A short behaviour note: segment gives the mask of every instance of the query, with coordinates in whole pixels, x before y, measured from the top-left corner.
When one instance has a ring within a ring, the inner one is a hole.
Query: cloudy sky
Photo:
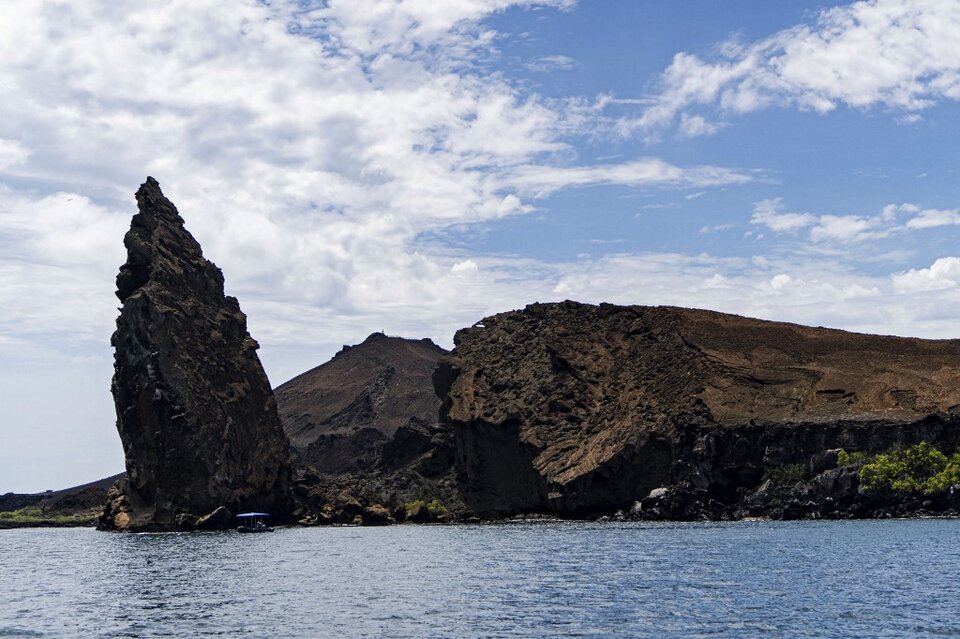
[[[135,208],[133,194],[146,175],[155,175],[242,304],[271,380],[277,385],[377,330],[451,345],[454,331],[491,313],[552,300],[682,305],[868,332],[931,337],[960,336],[960,175],[960,4],[954,0],[869,0],[847,4],[794,0],[579,0],[3,0],[0,11],[0,492],[61,488],[123,470],[109,387],[113,359],[109,341],[117,311],[113,281],[124,256],[122,238]]]

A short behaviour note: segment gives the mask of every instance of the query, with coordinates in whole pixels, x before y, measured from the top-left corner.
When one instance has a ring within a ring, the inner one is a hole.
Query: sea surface
[[[532,523],[494,525],[292,528],[270,533],[113,534],[84,529],[27,529],[0,531],[0,637],[146,637],[169,636],[288,637],[923,637],[960,636],[960,520],[891,520],[856,522],[747,522],[712,524],[648,524]]]

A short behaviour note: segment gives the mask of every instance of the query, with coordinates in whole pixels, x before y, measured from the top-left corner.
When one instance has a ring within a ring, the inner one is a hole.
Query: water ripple
[[[954,576],[960,566],[959,521],[920,521],[693,524],[622,524],[544,523],[492,526],[287,529],[266,536],[223,533],[116,535],[81,529],[4,530],[0,535],[0,637],[82,636],[101,637],[217,636],[469,637],[931,637],[960,636],[960,586]]]

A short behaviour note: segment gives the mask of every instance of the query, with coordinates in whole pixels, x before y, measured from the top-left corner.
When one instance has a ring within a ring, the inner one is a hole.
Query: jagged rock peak
[[[270,385],[256,353],[258,345],[247,332],[246,319],[236,299],[223,294],[223,273],[203,256],[199,245],[186,228],[175,206],[164,197],[156,180],[149,177],[136,194],[139,209],[124,240],[129,255],[117,278],[117,295],[123,303],[112,342],[115,349],[113,392],[117,414],[117,427],[125,450],[127,477],[113,492],[100,525],[106,529],[167,530],[187,526],[220,508],[270,511],[280,519],[289,514],[290,491],[289,443],[283,431]]]
[[[201,276],[175,282],[180,286],[186,284],[194,288],[198,287],[223,295],[223,274],[215,265],[204,259],[200,245],[186,229],[177,209],[163,194],[157,181],[149,176],[136,193],[139,212],[133,217],[130,229],[123,240],[127,251],[127,261],[121,268],[116,280],[118,298],[123,302],[138,289],[152,279],[171,284],[169,274],[178,275],[186,271],[196,272]]]

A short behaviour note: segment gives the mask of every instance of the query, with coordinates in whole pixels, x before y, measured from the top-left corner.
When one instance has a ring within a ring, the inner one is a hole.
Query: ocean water
[[[82,529],[25,529],[0,532],[0,637],[146,637],[169,636],[303,637],[960,637],[960,520],[891,520],[858,522],[747,522],[712,524],[648,524],[531,523],[495,525],[284,529],[271,534],[210,533],[121,535]]]

